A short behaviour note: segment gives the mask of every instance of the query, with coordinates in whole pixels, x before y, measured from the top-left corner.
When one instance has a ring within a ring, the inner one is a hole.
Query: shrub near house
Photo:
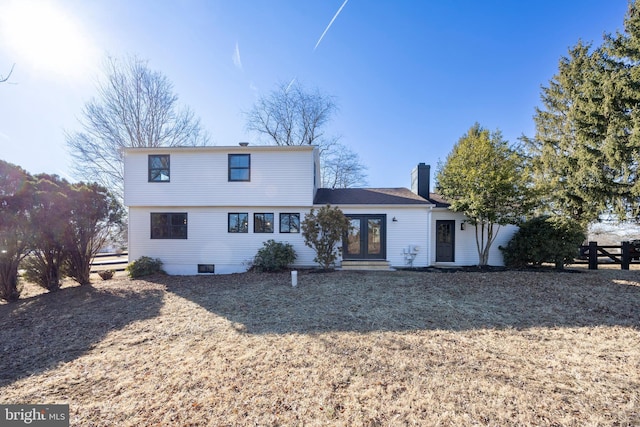
[[[131,278],[137,278],[147,276],[158,273],[163,273],[162,266],[162,261],[159,259],[153,259],[149,257],[144,256],[131,263],[125,268]]]
[[[258,271],[277,272],[284,270],[296,260],[296,254],[292,245],[288,243],[278,242],[271,239],[263,243],[263,248],[260,249],[254,258],[253,263],[253,268]]]
[[[528,265],[538,266],[544,263],[554,263],[557,269],[562,269],[564,265],[572,262],[577,254],[578,248],[586,238],[585,232],[579,223],[568,218],[548,216],[539,216],[521,224],[520,228],[506,246],[500,248],[503,252],[506,266],[521,267]]]
[[[350,226],[350,221],[339,208],[327,205],[321,208],[316,212],[312,208],[302,224],[303,235],[306,245],[314,249],[316,253],[315,261],[322,266],[325,270],[331,268],[335,263],[340,253],[340,248],[338,245],[349,230]]]

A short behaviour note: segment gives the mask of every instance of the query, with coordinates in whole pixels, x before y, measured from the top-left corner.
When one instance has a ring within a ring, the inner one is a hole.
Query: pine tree
[[[558,72],[551,80],[548,87],[543,87],[541,96],[542,106],[535,113],[536,135],[532,139],[524,138],[531,156],[532,172],[546,212],[567,216],[586,224],[596,219],[604,211],[613,211],[622,219],[639,215],[638,204],[640,193],[637,170],[640,166],[640,111],[640,17],[633,2],[625,21],[625,33],[607,36],[603,45],[596,48],[581,42],[569,50],[569,56],[561,58]]]

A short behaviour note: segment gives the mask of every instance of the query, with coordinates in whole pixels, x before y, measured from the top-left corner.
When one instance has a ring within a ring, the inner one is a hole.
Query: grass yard
[[[0,403],[69,403],[73,426],[277,426],[327,426],[480,425],[503,426],[640,426],[640,272],[615,270],[583,271],[575,273],[531,272],[338,272],[318,274],[300,271],[297,289],[290,286],[289,274],[251,274],[199,277],[156,276],[148,280],[133,280],[123,277],[85,287],[66,286],[56,294],[42,294],[27,285],[26,297],[17,303],[0,305]]]

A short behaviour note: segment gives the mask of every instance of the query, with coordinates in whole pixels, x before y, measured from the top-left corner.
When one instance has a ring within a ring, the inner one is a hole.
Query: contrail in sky
[[[239,46],[238,42],[236,42],[235,49],[233,56],[232,55],[233,62],[236,67],[237,68],[242,71],[243,69],[240,55]]]
[[[289,91],[290,87],[292,86],[296,79],[296,77],[294,77],[287,86],[285,90],[285,93]]]
[[[335,20],[341,12],[345,5],[347,4],[348,0],[345,0],[334,16],[330,22],[327,26],[317,42],[314,48],[314,52],[318,46],[329,29],[332,25]]]

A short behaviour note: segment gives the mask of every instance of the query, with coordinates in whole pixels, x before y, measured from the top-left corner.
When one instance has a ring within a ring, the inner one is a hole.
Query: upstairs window
[[[273,233],[274,227],[274,213],[254,213],[254,233]]]
[[[151,239],[187,239],[187,213],[151,213]]]
[[[280,233],[300,233],[300,213],[280,213]]]
[[[248,233],[248,213],[228,213],[228,233]]]
[[[148,158],[149,171],[148,176],[148,182],[170,182],[170,155],[149,155]]]
[[[228,154],[228,181],[250,181],[250,154]]]

